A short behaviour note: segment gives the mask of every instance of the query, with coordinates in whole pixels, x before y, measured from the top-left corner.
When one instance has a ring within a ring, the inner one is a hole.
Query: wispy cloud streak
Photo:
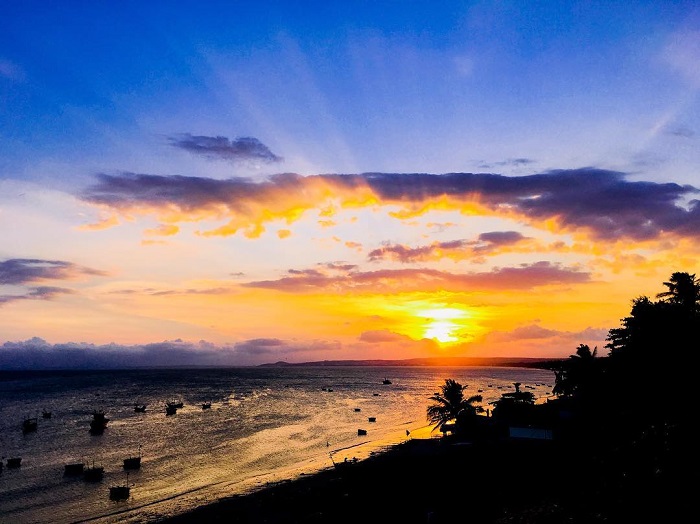
[[[81,275],[100,276],[105,276],[105,272],[77,265],[69,262],[57,260],[27,259],[10,259],[0,262],[0,284],[11,285],[19,285],[31,282],[46,280],[68,280],[73,279]]]
[[[279,162],[283,159],[274,154],[270,149],[257,139],[253,137],[242,137],[231,140],[223,136],[195,136],[188,133],[169,137],[170,144],[174,147],[187,151],[193,154],[211,159],[219,159],[234,162],[261,161],[266,163]]]
[[[12,302],[23,300],[51,300],[59,295],[74,294],[73,290],[63,287],[42,285],[38,286],[27,286],[27,284],[38,283],[50,280],[74,280],[82,276],[106,276],[105,272],[85,267],[69,262],[57,260],[29,259],[9,259],[0,262],[0,285],[13,286],[25,286],[23,293],[9,294],[0,295],[0,306]]]
[[[548,262],[539,262],[534,264],[524,264],[518,267],[498,268],[488,272],[474,273],[453,273],[431,269],[410,269],[367,271],[351,271],[344,274],[325,274],[315,270],[307,271],[290,270],[287,276],[274,280],[256,281],[240,284],[244,287],[271,289],[293,293],[314,292],[321,290],[340,292],[370,292],[422,291],[426,292],[447,289],[454,291],[498,290],[526,290],[546,285],[584,283],[590,281],[590,273]]]
[[[387,244],[370,252],[368,256],[369,261],[394,260],[405,263],[434,260],[445,257],[458,259],[483,257],[487,253],[496,251],[499,247],[513,245],[525,239],[522,234],[512,231],[505,232],[493,232],[481,234],[478,239],[473,241],[463,240],[457,240],[441,242],[434,242],[429,245],[417,247],[411,247],[398,244]]]

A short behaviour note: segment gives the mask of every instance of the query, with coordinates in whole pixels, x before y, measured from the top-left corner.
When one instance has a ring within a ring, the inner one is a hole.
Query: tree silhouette
[[[597,359],[597,346],[592,351],[589,346],[585,344],[580,344],[577,348],[576,353],[570,356],[568,360],[561,364],[560,368],[555,371],[555,384],[552,391],[556,396],[571,397],[585,397],[592,394],[593,390],[597,387],[600,373],[600,369]]]
[[[428,421],[434,424],[434,430],[449,422],[455,422],[457,427],[466,425],[471,418],[484,411],[483,407],[477,404],[483,401],[482,395],[476,395],[465,398],[463,393],[467,387],[457,382],[453,379],[445,379],[445,383],[441,387],[439,392],[429,398],[435,403],[428,406],[427,411],[427,417]]]
[[[696,279],[695,274],[691,274],[682,272],[674,272],[668,281],[663,283],[668,289],[667,291],[657,294],[657,298],[665,299],[665,302],[678,305],[691,312],[697,312],[700,301],[700,282]]]
[[[603,386],[614,401],[618,415],[629,413],[630,420],[639,421],[653,420],[657,426],[666,420],[680,421],[685,418],[697,395],[690,389],[694,383],[693,367],[687,364],[698,350],[700,339],[700,284],[693,273],[674,272],[668,281],[663,283],[667,290],[656,295],[658,302],[642,296],[635,299],[629,316],[622,319],[621,327],[609,330],[606,347],[610,349],[609,360],[606,366]],[[653,388],[656,392],[674,392],[671,401],[664,395],[650,395],[646,402],[640,402],[639,395],[643,387]]]

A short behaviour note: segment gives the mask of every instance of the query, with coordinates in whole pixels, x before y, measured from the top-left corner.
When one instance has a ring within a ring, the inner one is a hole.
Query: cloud
[[[180,339],[137,345],[107,344],[99,345],[82,342],[51,344],[41,338],[35,337],[25,341],[9,342],[0,345],[0,369],[105,369],[143,367],[206,366],[248,366],[288,359],[300,361],[311,357],[320,351],[337,350],[341,346],[335,341],[312,341],[304,344],[272,338],[268,339],[253,339],[231,344],[218,345],[202,340],[195,342],[184,341]]]
[[[23,300],[51,300],[59,295],[74,294],[72,290],[62,287],[41,285],[37,286],[27,286],[25,285],[39,283],[49,280],[73,280],[85,275],[90,276],[104,276],[108,273],[68,262],[57,260],[29,259],[8,259],[0,262],[0,285],[25,286],[24,293],[0,295],[0,306],[11,302]]]
[[[169,137],[170,142],[172,146],[206,158],[225,160],[233,162],[241,162],[260,161],[268,163],[281,162],[282,158],[272,153],[269,148],[254,137],[241,137],[231,140],[223,136],[212,137],[208,136],[195,136],[188,133]]]
[[[495,232],[481,234],[476,241],[458,240],[439,242],[434,242],[429,245],[412,248],[403,245],[393,244],[386,244],[382,247],[371,251],[368,255],[369,261],[388,260],[394,260],[404,263],[435,260],[442,258],[452,258],[456,260],[471,258],[479,258],[490,252],[495,252],[499,247],[512,245],[526,239],[521,233],[511,231]]]
[[[602,357],[602,351],[605,345],[609,329],[589,327],[583,330],[574,332],[549,329],[536,324],[531,324],[518,327],[508,332],[500,331],[493,331],[477,342],[466,344],[462,349],[473,354],[486,354],[493,356],[513,357],[519,355],[528,356],[536,354],[542,357],[560,358],[567,351],[571,354],[575,353],[577,345],[584,343],[599,348]]]
[[[48,280],[69,280],[74,279],[82,275],[97,276],[106,276],[105,272],[89,268],[68,262],[56,260],[28,259],[10,259],[0,262],[0,284],[11,285],[19,285],[27,283]]]
[[[311,209],[325,209],[333,202],[349,207],[394,206],[401,210],[390,215],[402,220],[423,214],[439,203],[442,209],[464,210],[467,206],[484,216],[506,217],[533,226],[568,232],[586,232],[596,241],[648,240],[669,234],[693,237],[700,235],[700,201],[689,198],[699,192],[694,186],[669,183],[626,181],[624,173],[592,168],[555,170],[540,174],[521,176],[464,173],[430,174],[369,173],[352,175],[316,175],[302,176],[290,173],[274,175],[261,182],[239,177],[222,180],[198,177],[168,176],[126,173],[116,175],[98,174],[97,182],[80,195],[84,200],[128,215],[156,215],[168,222],[225,219],[228,223],[201,234],[228,236],[242,230],[246,236],[255,237],[265,231],[265,223],[277,220],[295,221]]]
[[[426,292],[442,290],[461,291],[496,290],[526,290],[548,285],[568,285],[588,282],[591,276],[588,272],[542,261],[532,264],[523,264],[516,267],[496,268],[488,272],[459,274],[430,269],[417,269],[383,270],[364,272],[354,271],[338,274],[331,274],[318,270],[289,270],[288,275],[276,280],[255,281],[240,284],[244,287],[271,289],[292,293],[316,292],[322,290],[340,293],[359,292],[381,292],[394,293],[412,291],[421,291]]]
[[[508,167],[510,166],[521,167],[529,165],[535,163],[535,160],[530,159],[526,158],[512,158],[503,161],[493,162],[491,163],[483,162],[479,164],[479,167],[485,169],[489,169],[497,167]]]
[[[27,290],[25,294],[15,295],[0,295],[0,305],[6,304],[10,302],[22,300],[50,300],[59,295],[71,294],[75,291],[65,288],[50,286],[40,286],[38,287],[32,287]]]
[[[696,134],[694,130],[688,127],[684,126],[679,126],[675,127],[666,129],[667,134],[678,137],[683,138],[693,138]]]
[[[156,296],[185,295],[222,295],[231,294],[235,292],[233,288],[229,287],[201,288],[197,289],[193,288],[175,289],[168,289],[166,290],[149,287],[150,288],[132,288],[108,291],[107,294],[114,295],[133,295]]]
[[[180,228],[178,226],[170,224],[161,224],[157,227],[152,229],[147,229],[144,233],[151,236],[170,236],[174,235],[178,233]]]
[[[363,332],[359,337],[359,340],[363,342],[376,343],[393,343],[403,341],[409,337],[387,330],[372,330]]]
[[[98,231],[114,227],[120,224],[119,220],[117,216],[111,216],[109,217],[103,218],[93,223],[89,224],[85,224],[77,227],[78,230],[85,231]]]

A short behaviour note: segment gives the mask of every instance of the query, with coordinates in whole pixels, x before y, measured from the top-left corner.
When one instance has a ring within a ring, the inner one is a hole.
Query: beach
[[[411,439],[382,453],[344,467],[324,471],[295,480],[273,484],[251,494],[234,496],[158,522],[162,524],[185,524],[207,522],[288,524],[345,522],[427,524],[463,522],[485,524],[531,524],[661,522],[680,522],[692,513],[688,487],[678,475],[662,478],[632,470],[619,474],[618,463],[604,454],[562,442],[527,439],[501,439],[477,443],[459,441],[448,438]]]
[[[569,516],[556,507],[547,507],[548,495],[562,497],[562,486],[552,481],[562,475],[561,449],[552,442],[524,441],[498,441],[477,444],[455,441],[448,438],[413,439],[367,459],[288,482],[277,483],[252,494],[232,497],[173,518],[162,520],[161,524],[183,524],[199,522],[274,523],[400,522],[405,523],[467,522],[529,522],[521,519],[523,508],[535,500],[556,520],[550,522],[566,522]]]

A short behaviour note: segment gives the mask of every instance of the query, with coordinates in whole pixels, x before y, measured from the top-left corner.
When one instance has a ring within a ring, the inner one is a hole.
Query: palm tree
[[[664,299],[669,303],[679,305],[690,311],[696,311],[700,302],[700,283],[694,274],[690,274],[686,272],[674,272],[668,281],[663,283],[668,289],[667,291],[657,294],[657,298]]]
[[[589,388],[595,384],[597,367],[596,369],[597,346],[592,351],[589,346],[585,344],[579,344],[574,355],[570,355],[569,360],[563,363],[558,371],[555,371],[555,384],[552,391],[555,395],[560,396],[569,397],[578,393],[585,394]]]
[[[435,403],[427,407],[427,418],[434,426],[433,431],[438,428],[449,422],[454,422],[458,425],[462,422],[484,411],[483,407],[477,404],[483,401],[482,395],[476,395],[465,398],[464,391],[467,387],[457,382],[453,379],[445,379],[445,383],[441,387],[440,391],[429,398]]]

